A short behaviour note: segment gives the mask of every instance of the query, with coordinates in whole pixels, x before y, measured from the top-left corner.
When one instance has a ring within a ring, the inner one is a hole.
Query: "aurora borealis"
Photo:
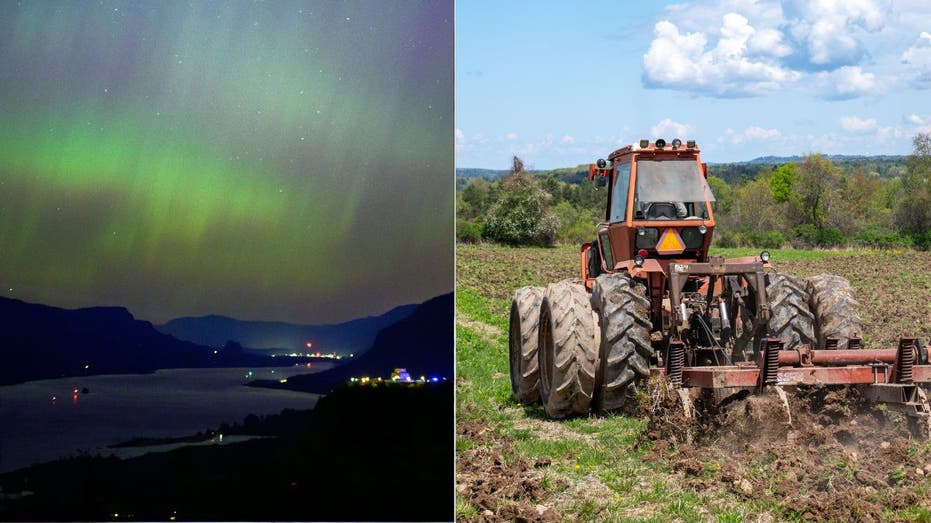
[[[178,316],[220,314],[246,319],[323,323],[380,313],[399,304],[420,302],[453,289],[453,2],[375,1],[302,2],[1,2],[0,12],[0,296],[64,307],[119,305],[156,324]]]

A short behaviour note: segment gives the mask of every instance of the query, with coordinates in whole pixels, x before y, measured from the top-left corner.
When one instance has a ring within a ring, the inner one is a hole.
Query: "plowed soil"
[[[926,520],[931,516],[931,454],[927,426],[915,423],[899,412],[866,400],[858,388],[809,387],[787,390],[785,401],[774,392],[738,398],[719,409],[720,401],[695,397],[695,417],[685,416],[679,397],[651,383],[638,406],[630,413],[650,421],[637,446],[648,451],[644,459],[660,470],[668,470],[674,481],[696,492],[713,492],[745,502],[745,507],[767,506],[760,520],[851,521]],[[825,258],[775,262],[778,270],[804,277],[825,273],[847,277],[861,306],[864,344],[867,348],[894,347],[900,336],[913,336],[928,342],[931,330],[931,253],[861,253]],[[513,455],[507,436],[489,434],[489,427],[479,420],[458,425],[459,438],[484,442],[458,454],[457,478],[460,497],[481,508],[480,521],[543,521],[561,515],[539,479],[538,468],[548,466],[520,460],[508,463],[503,455]],[[522,285],[541,285],[578,275],[578,252],[565,249],[510,249],[491,247],[461,247],[457,256],[457,287],[488,298],[492,314],[506,315],[511,292]],[[545,502],[554,508],[540,509]]]
[[[554,522],[563,520],[554,509],[539,504],[546,496],[546,490],[535,470],[550,465],[545,460],[532,463],[520,458],[510,464],[504,456],[513,454],[512,439],[506,436],[494,435],[484,423],[478,422],[457,423],[457,434],[460,439],[472,442],[473,447],[459,453],[457,471],[457,493],[467,498],[472,505],[478,508],[480,514],[472,521],[487,522],[507,521],[536,522]]]
[[[775,501],[787,508],[784,515],[803,520],[830,521],[886,521],[890,511],[929,506],[929,499],[917,493],[917,489],[931,474],[931,454],[927,445],[928,426],[908,419],[901,413],[867,400],[857,388],[812,387],[787,391],[787,404],[774,391],[761,396],[751,395],[732,402],[722,409],[715,409],[710,398],[696,398],[696,417],[686,418],[678,395],[656,391],[640,412],[651,420],[644,438],[652,444],[646,459],[669,463],[682,482],[697,490],[719,489],[748,501]]]

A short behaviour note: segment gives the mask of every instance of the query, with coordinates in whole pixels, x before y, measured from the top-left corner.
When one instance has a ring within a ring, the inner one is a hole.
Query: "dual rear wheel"
[[[769,274],[767,294],[771,312],[769,327],[770,334],[785,340],[784,349],[792,349],[805,343],[814,348],[823,348],[828,337],[838,338],[838,348],[847,348],[849,339],[862,334],[862,323],[859,311],[859,303],[854,299],[852,287],[847,279],[840,276],[823,274],[805,279],[782,273]]]
[[[548,417],[559,418],[587,414],[590,410],[601,411],[613,410],[623,405],[638,380],[649,375],[650,360],[653,352],[649,336],[649,304],[642,286],[619,274],[605,274],[596,279],[591,296],[580,284],[567,280],[549,285],[545,291],[539,287],[523,287],[516,292],[511,307],[509,342],[512,392],[515,400],[527,404],[539,398]]]

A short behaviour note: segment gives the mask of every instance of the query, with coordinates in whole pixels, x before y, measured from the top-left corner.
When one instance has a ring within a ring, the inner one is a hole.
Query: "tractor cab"
[[[592,276],[621,269],[621,264],[648,259],[655,259],[665,266],[674,261],[706,261],[714,226],[712,205],[714,198],[706,179],[707,168],[700,160],[699,150],[693,140],[684,145],[678,138],[669,145],[660,138],[652,143],[647,140],[615,150],[609,157],[609,163],[601,160],[590,168],[590,178],[600,177],[605,179],[610,190],[606,205],[605,220],[599,227],[595,244],[591,248],[587,272]]]

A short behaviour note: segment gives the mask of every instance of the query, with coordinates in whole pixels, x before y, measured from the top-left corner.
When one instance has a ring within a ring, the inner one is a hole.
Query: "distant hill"
[[[802,155],[794,156],[765,156],[742,162],[708,163],[709,174],[723,179],[729,183],[735,183],[747,179],[753,179],[761,173],[787,163],[804,161]],[[899,176],[905,172],[905,155],[877,155],[873,156],[857,155],[824,155],[830,159],[844,172],[849,173],[858,168],[866,172],[876,172],[880,178],[890,178]],[[574,167],[567,167],[548,170],[534,170],[529,172],[539,178],[551,177],[567,183],[579,184],[588,178],[588,163]],[[480,178],[491,181],[496,180],[508,172],[504,170],[498,170],[467,168],[456,168],[456,190],[462,190],[474,179]],[[702,157],[706,161],[714,158]]]
[[[895,162],[897,163],[905,161],[906,156],[902,155],[877,155],[873,156],[855,155],[824,155],[835,163],[864,162],[874,162],[878,163]],[[732,163],[745,163],[756,164],[779,165],[787,163],[804,161],[804,157],[799,154],[794,156],[768,156],[756,158],[747,162],[729,162]]]
[[[334,352],[340,354],[361,353],[369,348],[380,330],[410,315],[417,305],[403,305],[395,308],[381,315],[367,317],[330,325],[303,325],[279,322],[247,321],[216,315],[178,318],[156,327],[160,331],[180,339],[213,347],[219,347],[229,340],[234,340],[251,349],[285,349],[289,351],[305,351],[308,340],[313,342],[313,350],[325,353]]]
[[[99,307],[70,310],[0,297],[0,379],[0,385],[39,379],[98,374],[151,372],[163,368],[195,367],[252,366],[270,365],[274,362],[271,358],[249,355],[232,346],[227,350],[220,350],[215,354],[213,349],[178,339],[158,331],[149,322],[135,319],[127,309],[119,307]]]
[[[509,171],[505,170],[499,170],[475,168],[456,168],[455,173],[457,178],[480,178],[488,180],[494,180],[501,177]]]
[[[326,394],[336,387],[344,384],[353,376],[389,377],[394,368],[405,367],[412,377],[435,376],[453,379],[454,345],[453,316],[453,294],[449,293],[432,299],[420,305],[406,318],[382,330],[377,336],[371,349],[362,356],[338,367],[315,374],[291,377],[286,383],[255,381],[252,386],[264,386]]]

